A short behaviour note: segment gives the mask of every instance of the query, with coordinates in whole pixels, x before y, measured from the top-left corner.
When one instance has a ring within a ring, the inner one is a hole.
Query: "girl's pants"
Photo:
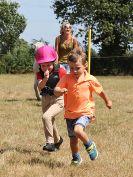
[[[44,131],[46,140],[46,143],[56,143],[60,140],[60,136],[57,129],[55,121],[55,116],[60,113],[60,112],[64,110],[63,109],[64,105],[63,96],[57,98],[53,95],[54,96],[45,95],[47,96],[42,96],[42,107],[43,115],[42,119],[44,127]]]

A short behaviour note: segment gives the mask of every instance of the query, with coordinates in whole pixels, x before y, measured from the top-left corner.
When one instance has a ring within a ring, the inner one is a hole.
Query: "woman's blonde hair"
[[[66,22],[63,22],[60,28],[60,34],[63,34],[63,30],[66,25],[70,25],[71,27],[71,25],[68,21],[64,21]]]

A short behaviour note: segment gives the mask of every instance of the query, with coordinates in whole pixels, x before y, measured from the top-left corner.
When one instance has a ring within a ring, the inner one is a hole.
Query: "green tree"
[[[11,51],[7,52],[7,54],[3,55],[0,61],[0,73],[24,73],[31,72],[33,67],[34,57],[34,50],[31,45],[30,45],[25,41],[22,39],[17,39],[15,46]]]
[[[98,45],[99,48],[100,46],[100,52],[99,52],[101,56],[117,55],[121,55],[125,54],[128,48],[130,48],[130,45],[133,40],[133,27],[132,29],[133,21],[133,15],[132,11],[133,7],[133,0],[97,0],[99,1],[93,0],[55,0],[52,7],[58,19],[68,20],[71,24],[80,25],[79,28],[79,34],[77,35],[84,36],[85,40],[86,43],[88,35],[87,34],[88,30],[88,26],[91,26],[92,30],[92,41],[94,45]]]
[[[20,35],[24,30],[26,26],[26,20],[24,16],[19,14],[17,11],[19,7],[19,4],[17,2],[13,2],[5,0],[0,0],[0,53],[1,55],[5,54],[9,51],[11,51]]]

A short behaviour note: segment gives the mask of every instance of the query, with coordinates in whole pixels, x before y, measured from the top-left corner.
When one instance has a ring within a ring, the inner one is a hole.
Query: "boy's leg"
[[[79,153],[79,147],[78,138],[76,137],[70,137],[70,146],[72,154],[72,158],[71,165],[79,165],[82,161],[82,160]]]
[[[85,131],[84,132],[84,128],[89,124],[90,119],[88,117],[84,116],[81,117],[75,122],[74,131],[76,135],[83,143],[89,155],[91,160],[95,160],[96,159],[98,155],[98,150],[97,152],[96,146],[94,142],[90,140],[89,139]]]
[[[70,146],[72,155],[72,159],[71,164],[74,165],[79,165],[82,161],[82,160],[79,153],[79,149],[78,138],[75,136],[74,131],[74,126],[75,120],[66,120],[67,125],[68,135],[70,139]]]
[[[72,154],[78,153],[79,149],[78,138],[76,137],[70,137],[70,146]]]
[[[85,144],[88,140],[89,139],[88,136],[84,130],[84,127],[82,125],[78,124],[77,123],[74,127],[74,131],[76,136],[77,137]]]

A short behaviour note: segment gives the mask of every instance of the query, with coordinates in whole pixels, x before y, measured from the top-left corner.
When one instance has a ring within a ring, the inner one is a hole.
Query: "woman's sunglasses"
[[[64,26],[65,29],[69,28],[70,30],[71,28],[71,26]]]

